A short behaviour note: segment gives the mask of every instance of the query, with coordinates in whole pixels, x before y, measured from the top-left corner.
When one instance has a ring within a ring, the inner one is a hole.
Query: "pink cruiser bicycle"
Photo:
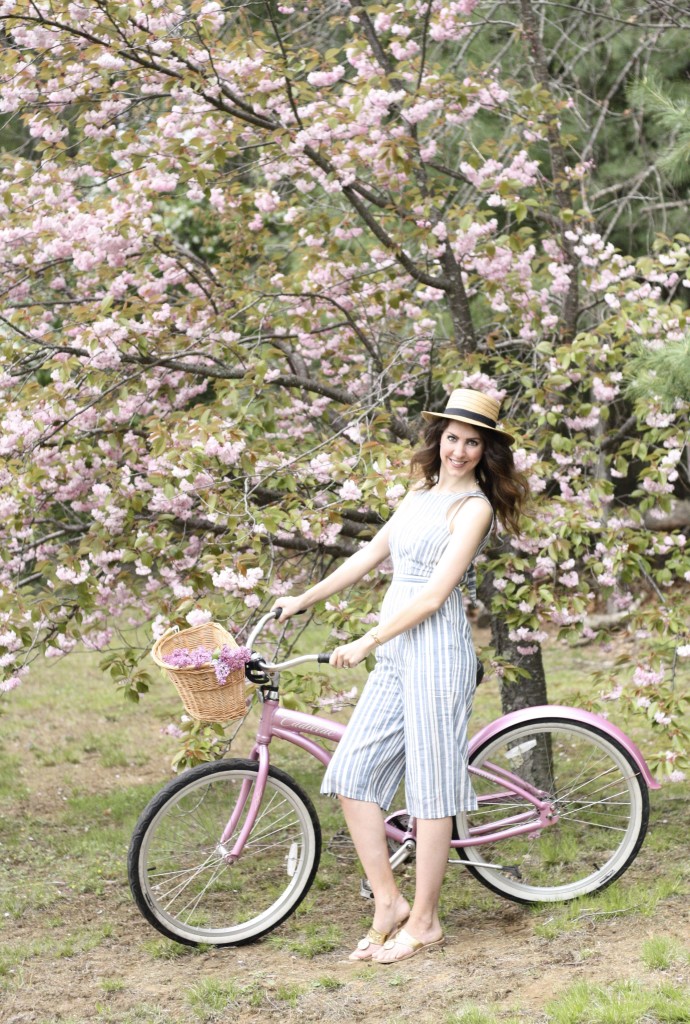
[[[271,741],[276,738],[294,743],[326,766],[333,754],[318,741],[339,741],[346,726],[332,720],[283,708],[279,701],[279,672],[305,662],[328,663],[329,654],[309,654],[272,665],[255,653],[247,666],[247,679],[257,685],[262,711],[250,759],[226,759],[187,770],[164,786],[143,811],[133,833],[128,860],[130,886],[138,908],[152,926],[172,940],[190,945],[235,946],[251,942],[275,928],[296,910],[313,883],[320,861],[321,829],[312,801],[292,777],[270,764]],[[541,706],[510,713],[485,727],[471,740],[469,764],[479,809],[457,814],[449,853],[479,881],[498,895],[523,904],[570,900],[607,887],[629,867],[641,847],[648,825],[649,789],[659,789],[637,747],[621,730],[596,714],[569,707]],[[393,867],[415,857],[415,823],[403,809],[386,818]],[[250,650],[265,624],[281,612],[264,614],[246,642]]]

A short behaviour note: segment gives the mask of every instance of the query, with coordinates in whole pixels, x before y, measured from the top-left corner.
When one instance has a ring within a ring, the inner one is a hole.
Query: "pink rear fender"
[[[470,741],[470,756],[488,741],[510,726],[524,724],[534,719],[555,718],[593,726],[617,741],[633,759],[650,789],[659,789],[660,785],[653,777],[641,753],[637,747],[623,731],[603,717],[581,709],[555,705],[546,705],[527,708],[510,713],[494,721],[479,731]]]

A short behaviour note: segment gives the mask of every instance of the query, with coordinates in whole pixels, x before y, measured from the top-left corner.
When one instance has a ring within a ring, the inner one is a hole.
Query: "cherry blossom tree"
[[[132,697],[148,687],[145,650],[128,636],[128,626],[230,618],[237,633],[275,597],[327,571],[369,537],[403,495],[421,408],[442,407],[448,390],[466,384],[497,396],[521,437],[516,459],[530,475],[535,504],[518,542],[499,537],[483,568],[482,597],[493,618],[495,664],[506,708],[545,699],[540,643],[554,626],[574,640],[600,637],[590,615],[603,601],[609,614],[627,615],[638,639],[639,663],[619,696],[665,729],[659,761],[678,773],[687,755],[682,693],[673,685],[675,666],[690,653],[682,609],[667,596],[673,581],[690,575],[683,529],[657,527],[687,493],[689,468],[683,461],[688,394],[627,394],[625,374],[634,359],[687,337],[688,238],[663,238],[640,260],[620,253],[599,231],[588,203],[588,166],[561,128],[573,101],[551,87],[534,9],[526,0],[518,4],[532,84],[499,69],[473,65],[462,49],[483,14],[474,0],[425,0],[377,5],[337,0],[319,4],[64,0],[0,0],[2,108],[14,135],[0,168],[3,374],[1,507],[6,531],[0,602],[0,652],[8,691],[24,677],[34,656],[60,657],[80,642],[108,653],[111,672]],[[374,620],[385,570],[320,615],[339,637]]]

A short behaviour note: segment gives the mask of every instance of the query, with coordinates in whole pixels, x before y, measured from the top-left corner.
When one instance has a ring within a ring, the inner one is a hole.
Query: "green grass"
[[[660,903],[673,896],[688,894],[689,888],[684,876],[675,872],[668,876],[659,878],[653,883],[646,879],[637,882],[624,877],[601,892],[564,904],[536,905],[533,909],[534,916],[546,918],[535,925],[535,933],[544,938],[550,939],[573,930],[580,926],[590,925],[593,920],[637,915],[647,917],[654,915]]]
[[[143,807],[156,787],[125,787],[104,792],[74,794],[58,803],[53,813],[53,820],[33,820],[28,825],[20,814],[14,829],[8,829],[0,838],[6,856],[13,862],[12,876],[0,887],[0,913],[17,920],[28,911],[44,911],[54,908],[66,892],[82,892],[102,895],[108,884],[119,883],[125,873],[125,859],[133,825],[133,808]],[[45,871],[48,864],[56,865],[49,871]],[[27,884],[17,884],[25,876]]]
[[[16,983],[19,969],[25,964],[35,959],[42,958],[53,960],[68,958],[91,951],[112,939],[113,929],[110,923],[104,922],[97,926],[87,925],[66,934],[60,926],[54,926],[49,933],[39,939],[28,942],[5,940],[0,948],[0,989]]]
[[[77,822],[84,828],[108,829],[117,826],[126,826],[128,839],[134,809],[140,810],[156,792],[159,786],[147,784],[142,786],[117,786],[105,793],[93,793],[85,791],[76,791],[68,798],[66,811],[63,817],[63,823]]]
[[[479,1007],[467,1007],[454,1012],[445,1018],[444,1024],[498,1024],[498,1017],[492,1012]]]
[[[470,911],[475,914],[490,913],[498,907],[505,906],[505,900],[495,894],[474,880],[470,881],[466,870],[460,866],[460,862],[453,860],[447,871],[446,878],[441,894],[440,909],[441,914],[445,919],[450,919],[461,911]]]
[[[100,986],[104,993],[107,994],[117,993],[125,990],[127,986],[125,981],[121,978],[103,978],[100,982]]]
[[[307,986],[293,983],[284,983],[278,985],[271,993],[271,999],[278,1002],[283,1003],[292,1008],[297,1006],[300,996],[307,990]]]
[[[0,747],[0,804],[7,802],[14,805],[28,798],[29,790],[20,773],[23,762],[23,758],[18,755],[9,753]]]
[[[295,931],[275,933],[268,937],[268,942],[276,948],[288,951],[296,955],[310,959],[322,954],[331,952],[341,946],[343,941],[342,931],[338,925],[308,922],[295,933]]]
[[[35,940],[30,942],[19,941],[14,943],[6,942],[0,948],[0,990],[8,989],[14,985],[21,984],[21,968],[24,963],[35,957],[48,954],[51,942]]]
[[[649,970],[669,970],[676,964],[690,963],[690,950],[686,949],[680,942],[667,936],[660,935],[652,937],[644,942],[642,948],[642,961]]]
[[[212,1012],[221,1013],[239,1005],[246,991],[247,987],[234,980],[222,980],[210,978],[201,981],[188,990],[187,997],[189,1004],[200,1017]]]
[[[141,1003],[129,1011],[111,1010],[106,1004],[96,1004],[97,1016],[91,1015],[89,1019],[90,1024],[96,1019],[99,1024],[178,1024],[178,1018],[171,1015],[169,1011],[163,1008],[145,1003]],[[60,1024],[84,1024],[83,1018],[71,1020],[60,1018]],[[54,1024],[53,1020],[44,1024]]]
[[[112,925],[106,922],[98,928],[85,927],[74,933],[66,935],[60,940],[54,943],[51,954],[56,957],[70,958],[77,954],[88,952],[96,948],[113,937]]]
[[[656,853],[660,859],[669,856],[674,857],[677,851],[678,833],[690,835],[690,801],[688,797],[690,786],[686,784],[664,784],[660,790],[651,794],[650,826],[645,842],[645,850]],[[690,860],[685,858],[681,862],[690,877]]]
[[[144,765],[147,761],[146,752],[136,749],[127,735],[115,736],[107,734],[101,737],[93,733],[80,737],[66,736],[64,741],[45,748],[34,743],[28,746],[37,764],[43,767],[50,767],[76,765],[93,762],[96,758],[104,768],[119,769],[137,765]]]
[[[600,955],[596,950],[589,947],[583,947],[583,948],[576,950],[574,954],[574,958],[575,962],[584,964],[585,963],[597,959]]]
[[[339,979],[328,976],[321,977],[314,984],[314,988],[330,992],[336,991],[344,987],[344,982],[340,981]]]
[[[231,979],[206,978],[192,986],[187,992],[187,1001],[200,1021],[216,1019],[216,1015],[248,1008],[258,1008],[268,1004],[273,1006],[277,1003],[287,1008],[296,1008],[300,997],[308,991],[309,986],[290,983],[274,983],[268,980],[256,979],[249,982],[242,982]]]
[[[549,1024],[670,1024],[690,1021],[690,992],[683,986],[664,984],[654,987],[648,987],[636,982],[621,982],[609,986],[597,985],[582,982],[576,984],[546,1005],[546,1013]]]
[[[141,947],[145,952],[149,956],[154,960],[159,960],[164,961],[182,959],[187,957],[203,955],[207,947],[199,946],[192,946],[185,944],[175,942],[163,937],[147,939],[142,943]]]
[[[37,764],[42,767],[53,767],[61,765],[76,765],[80,764],[85,760],[84,751],[77,743],[69,743],[67,744],[57,745],[46,749],[33,745],[30,749],[34,755]]]
[[[18,921],[29,911],[45,911],[51,908],[60,901],[61,895],[57,887],[46,880],[39,880],[29,889],[17,887],[9,880],[4,882],[0,891],[0,915],[6,919]]]

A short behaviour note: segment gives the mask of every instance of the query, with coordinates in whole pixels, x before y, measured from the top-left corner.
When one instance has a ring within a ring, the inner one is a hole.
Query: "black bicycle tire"
[[[322,844],[320,823],[311,799],[292,777],[280,769],[269,766],[269,777],[288,789],[303,807],[311,823],[313,834],[313,853],[307,876],[284,912],[279,914],[265,926],[248,935],[227,941],[211,941],[191,938],[182,932],[177,932],[157,910],[153,899],[149,896],[146,885],[142,883],[142,873],[144,866],[141,862],[142,852],[145,848],[148,831],[163,808],[183,791],[207,776],[236,771],[257,773],[258,769],[257,761],[241,759],[227,759],[189,769],[165,785],[152,799],[142,812],[134,829],[128,853],[128,879],[133,898],[138,909],[144,918],[151,926],[171,940],[190,946],[211,945],[216,947],[239,946],[252,942],[276,928],[294,913],[311,888],[319,866]]]

